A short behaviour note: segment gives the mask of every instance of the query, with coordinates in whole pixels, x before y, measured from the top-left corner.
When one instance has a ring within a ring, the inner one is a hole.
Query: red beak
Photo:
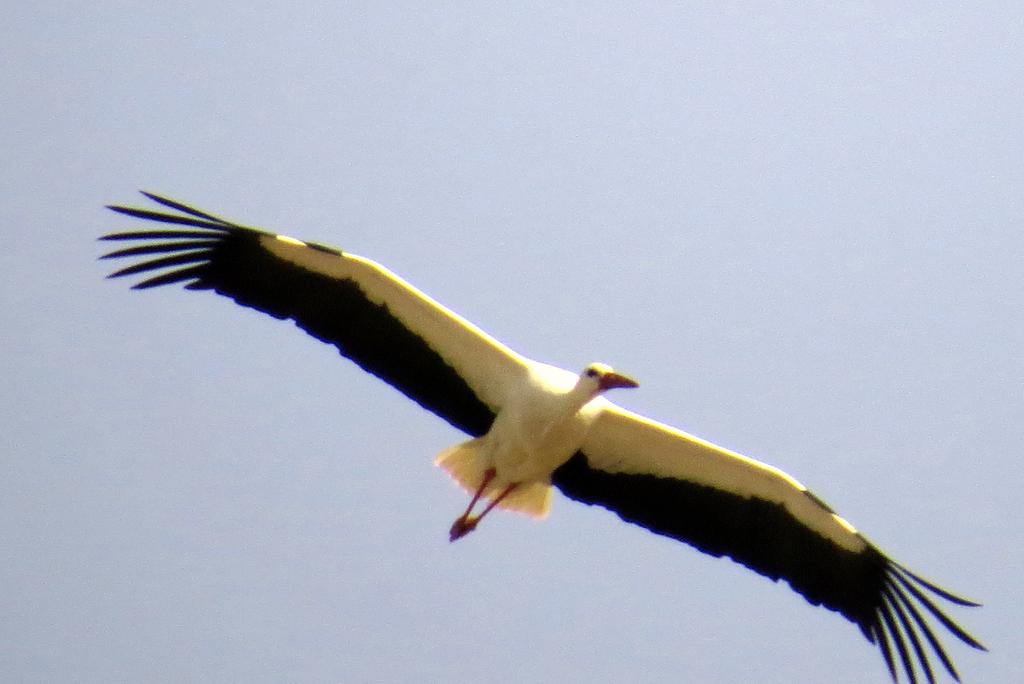
[[[615,388],[635,388],[640,385],[634,380],[626,376],[613,372],[603,374],[599,382],[599,390],[604,391]]]

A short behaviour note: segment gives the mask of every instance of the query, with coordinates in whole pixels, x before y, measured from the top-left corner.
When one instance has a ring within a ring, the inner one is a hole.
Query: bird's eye
[[[590,368],[589,367],[586,371],[586,375],[589,377],[594,377],[598,374],[597,373],[596,369]]]

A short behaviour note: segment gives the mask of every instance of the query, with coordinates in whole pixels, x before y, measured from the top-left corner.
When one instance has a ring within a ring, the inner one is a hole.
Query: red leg
[[[492,468],[485,471],[483,479],[481,483],[463,514],[455,520],[450,529],[450,542],[460,538],[475,528],[477,519],[470,518],[472,510],[482,495],[484,491],[496,475],[496,470]]]
[[[492,468],[485,471],[483,479],[462,516],[464,518],[468,518],[473,508],[480,498],[487,487],[496,475],[496,470]]]
[[[491,501],[485,508],[475,519],[476,523],[481,519],[496,506],[516,488],[517,484],[513,483],[505,488],[500,495]]]
[[[517,483],[509,485],[495,498],[490,502],[478,516],[472,517],[469,516],[469,510],[461,517],[453,523],[450,533],[450,541],[454,541],[474,530],[481,519],[496,506],[516,488]],[[474,504],[475,502],[478,497],[474,497]]]

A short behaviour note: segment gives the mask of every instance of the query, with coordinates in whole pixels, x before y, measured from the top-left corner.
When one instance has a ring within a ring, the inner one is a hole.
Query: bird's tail
[[[476,493],[484,479],[484,475],[488,466],[480,454],[482,440],[477,438],[449,448],[441,452],[435,460],[435,464],[444,470],[466,491],[472,495]],[[551,484],[544,482],[519,483],[505,498],[498,503],[497,508],[518,512],[540,519],[546,517],[550,508]],[[493,500],[510,484],[495,477],[488,485],[482,495],[482,499]]]

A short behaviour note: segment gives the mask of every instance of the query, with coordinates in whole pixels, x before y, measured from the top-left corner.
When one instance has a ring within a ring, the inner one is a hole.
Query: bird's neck
[[[580,411],[582,408],[599,394],[580,384],[578,384],[565,395],[563,403],[566,417],[573,415]]]

